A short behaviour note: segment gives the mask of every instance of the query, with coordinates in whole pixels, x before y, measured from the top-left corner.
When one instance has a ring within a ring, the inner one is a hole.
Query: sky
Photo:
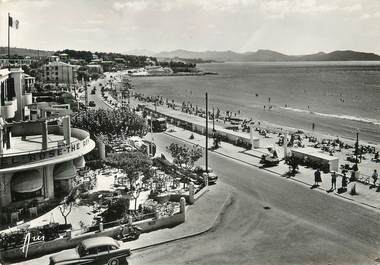
[[[11,29],[11,46],[47,50],[61,50],[66,48],[81,50],[117,52],[124,52],[140,49],[146,49],[154,52],[184,49],[195,51],[215,50],[219,51],[230,50],[238,52],[255,51],[259,49],[269,49],[292,55],[313,53],[322,51],[329,52],[336,50],[351,50],[380,53],[380,0],[0,0],[0,46],[7,46],[7,13],[21,22],[18,30]]]

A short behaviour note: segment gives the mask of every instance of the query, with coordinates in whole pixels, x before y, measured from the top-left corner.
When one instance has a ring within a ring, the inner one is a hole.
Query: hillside
[[[43,57],[47,57],[53,55],[54,51],[48,51],[31,49],[21,48],[13,48],[11,47],[10,51],[12,56],[14,57],[15,55],[22,56],[39,57],[37,56]],[[0,47],[0,57],[2,57],[7,56],[8,52],[8,51],[7,47]]]
[[[154,54],[156,57],[173,58],[177,57],[182,58],[199,58],[205,60],[228,61],[241,61],[245,62],[256,61],[380,61],[380,56],[376,54],[372,53],[358,52],[349,50],[341,51],[336,51],[328,53],[321,52],[314,54],[294,56],[295,55],[288,55],[269,50],[260,50],[253,52],[238,53],[231,51],[212,51],[196,52],[184,50],[176,50],[169,52],[162,52]]]

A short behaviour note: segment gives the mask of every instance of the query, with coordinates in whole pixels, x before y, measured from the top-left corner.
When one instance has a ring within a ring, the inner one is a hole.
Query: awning
[[[67,161],[69,162],[64,162],[56,165],[54,169],[54,180],[64,180],[74,178],[76,175],[76,169],[75,169],[73,164],[72,161]]]
[[[84,168],[86,163],[84,158],[82,155],[81,157],[74,159],[74,166],[78,169]]]
[[[12,189],[14,192],[23,193],[34,192],[40,190],[43,186],[43,178],[39,171],[35,170],[30,170],[28,171],[23,171],[15,173],[12,178]]]

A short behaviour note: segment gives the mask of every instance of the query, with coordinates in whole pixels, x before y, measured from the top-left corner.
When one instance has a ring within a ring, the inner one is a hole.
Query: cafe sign
[[[39,152],[19,153],[10,154],[4,157],[4,156],[0,158],[0,168],[5,168],[12,167],[32,162],[47,160],[58,157],[64,156],[69,154],[74,153],[86,147],[90,142],[89,137],[81,141],[76,141],[68,145],[64,145],[53,149],[41,150]]]

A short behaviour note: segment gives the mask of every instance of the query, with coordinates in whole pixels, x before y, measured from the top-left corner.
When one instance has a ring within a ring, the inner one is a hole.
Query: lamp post
[[[207,91],[205,95],[206,107],[206,139],[205,148],[206,146],[205,155],[205,160],[206,172],[208,172],[208,94]]]
[[[213,132],[215,132],[215,119],[214,106],[213,109]]]
[[[356,154],[355,160],[356,168],[358,163],[359,146],[359,129],[356,129],[356,136],[355,151],[355,156]]]

